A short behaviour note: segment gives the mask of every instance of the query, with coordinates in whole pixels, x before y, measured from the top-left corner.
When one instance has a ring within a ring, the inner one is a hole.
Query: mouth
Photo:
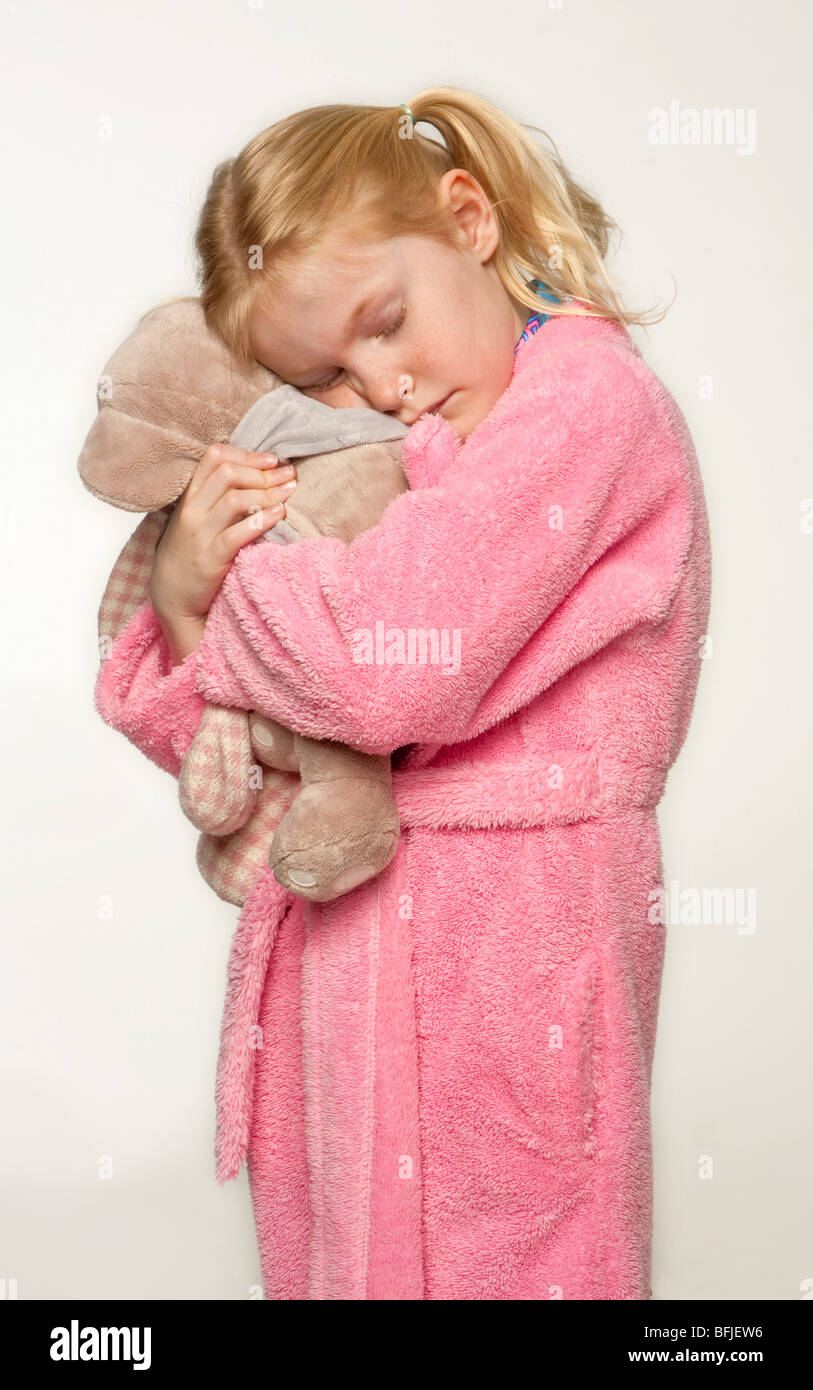
[[[451,391],[443,398],[420,413],[423,414],[439,413],[455,393],[454,391]],[[421,417],[417,416],[416,419]]]

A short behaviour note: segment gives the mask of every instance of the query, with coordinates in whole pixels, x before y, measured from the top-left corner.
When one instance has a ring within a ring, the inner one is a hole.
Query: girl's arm
[[[247,506],[261,508],[270,525],[274,503],[279,511],[287,489],[269,456],[239,449],[221,442],[207,448],[178,506],[169,509],[159,536],[154,535],[160,513],[147,514],[125,547],[111,575],[100,610],[101,629],[117,634],[98,674],[94,695],[96,707],[103,720],[124,734],[153,761],[177,778],[207,703],[195,688],[195,665],[184,659],[195,649],[204,629],[204,616],[238,548],[255,529],[256,517],[238,520]],[[187,533],[190,515],[201,531],[208,564],[201,564],[199,549],[178,570],[168,556],[169,541]],[[174,623],[167,642],[152,599],[157,577],[164,580],[157,587],[191,608],[180,624]],[[122,602],[141,591],[146,577],[149,599],[122,626],[119,611]],[[229,545],[217,544],[213,562],[204,545],[228,529]]]
[[[173,657],[151,603],[147,600],[131,617],[114,639],[109,654],[102,662],[94,690],[95,707],[104,722],[121,732],[161,768],[177,778],[185,755],[197,729],[207,702],[197,689],[194,653],[177,665],[172,664]]]
[[[661,621],[673,600],[689,545],[693,522],[684,444],[647,381],[613,347],[598,340],[561,370],[538,379],[517,408],[495,410],[462,450],[455,430],[440,417],[423,417],[404,439],[404,460],[413,486],[420,472],[421,448],[431,448],[437,482],[396,497],[378,525],[347,545],[333,538],[311,538],[284,549],[251,542],[240,550],[210,610],[202,642],[183,662],[197,666],[197,689],[212,702],[256,711],[312,738],[339,740],[369,753],[386,753],[409,743],[470,739],[527,703],[570,669],[637,624]],[[435,660],[406,661],[410,631],[434,629],[442,644]],[[380,657],[401,642],[404,648],[394,664]],[[436,469],[439,445],[447,450],[447,467]]]

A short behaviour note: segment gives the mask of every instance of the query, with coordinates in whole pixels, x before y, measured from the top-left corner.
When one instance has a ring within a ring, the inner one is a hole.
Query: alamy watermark
[[[672,100],[668,107],[652,108],[648,114],[648,140],[650,144],[684,145],[689,144],[718,145],[736,145],[738,155],[753,155],[756,144],[756,108],[707,108],[681,107],[679,100]]]
[[[443,674],[456,674],[460,671],[461,629],[435,628],[385,628],[384,621],[377,621],[374,630],[368,628],[356,629],[353,633],[352,661],[356,664],[439,665],[444,668]]]
[[[653,924],[674,925],[736,925],[738,935],[752,935],[756,929],[756,888],[705,888],[681,887],[678,880],[669,880],[668,892],[663,884],[649,891],[648,921]]]

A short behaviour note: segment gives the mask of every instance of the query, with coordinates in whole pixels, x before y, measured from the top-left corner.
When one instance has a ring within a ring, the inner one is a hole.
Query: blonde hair
[[[335,223],[352,235],[369,239],[418,234],[456,245],[457,223],[437,200],[437,182],[448,169],[461,168],[477,179],[493,207],[501,235],[494,256],[495,270],[509,295],[532,311],[541,302],[526,280],[538,277],[564,302],[544,304],[546,314],[611,317],[625,324],[660,321],[624,308],[604,267],[610,231],[619,229],[595,198],[572,178],[553,144],[552,154],[537,144],[525,126],[475,94],[446,86],[422,91],[408,104],[412,119],[402,107],[327,105],[308,108],[278,121],[254,137],[236,157],[223,160],[216,167],[200,213],[195,235],[201,303],[207,323],[242,361],[252,359],[248,325],[254,307],[270,303],[275,281],[295,257],[314,248]],[[417,132],[418,123],[433,125],[444,144]]]

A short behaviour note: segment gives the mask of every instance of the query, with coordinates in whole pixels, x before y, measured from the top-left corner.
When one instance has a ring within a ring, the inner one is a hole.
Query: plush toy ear
[[[97,386],[97,416],[85,440],[78,461],[78,471],[85,486],[98,498],[126,510],[154,512],[179,499],[206,447],[213,442],[228,440],[242,417],[261,396],[283,384],[279,378],[257,362],[242,363],[206,325],[200,300],[192,298],[158,306],[147,312],[106,363]]]

